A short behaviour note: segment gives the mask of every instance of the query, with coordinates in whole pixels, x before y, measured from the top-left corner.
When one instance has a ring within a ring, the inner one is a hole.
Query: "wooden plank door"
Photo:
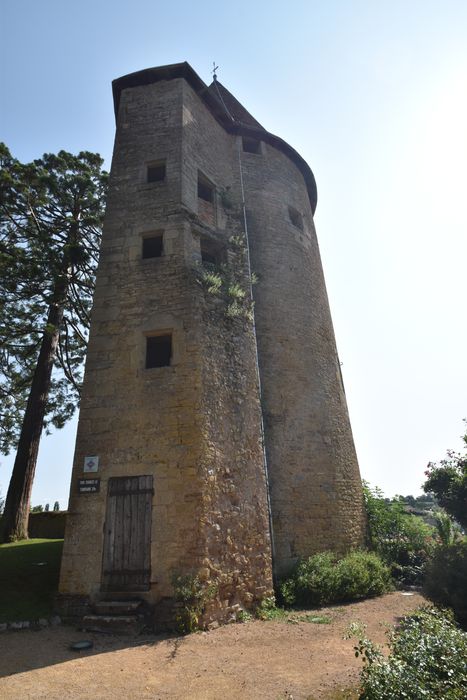
[[[138,476],[136,477],[121,477],[109,479],[104,535],[103,563],[101,587],[101,591],[137,591],[148,590],[150,586],[151,560],[150,552],[151,542],[151,516],[153,489],[153,476]]]

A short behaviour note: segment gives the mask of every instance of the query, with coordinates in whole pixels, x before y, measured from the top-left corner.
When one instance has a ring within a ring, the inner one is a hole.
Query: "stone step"
[[[87,615],[82,618],[81,629],[86,631],[110,633],[126,635],[136,635],[140,633],[144,626],[144,620],[143,616],[137,615]]]
[[[94,611],[97,615],[111,615],[109,616],[128,615],[135,614],[141,606],[141,600],[116,601],[106,600],[96,602],[93,607]]]

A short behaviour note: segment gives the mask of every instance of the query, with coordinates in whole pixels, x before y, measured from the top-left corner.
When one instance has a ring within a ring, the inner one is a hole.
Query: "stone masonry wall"
[[[203,526],[206,536],[206,555],[201,572],[205,582],[215,584],[217,593],[207,612],[207,619],[229,619],[241,608],[250,609],[263,598],[272,594],[271,557],[266,488],[261,439],[261,412],[258,389],[255,353],[255,343],[249,299],[249,281],[238,178],[238,158],[235,139],[224,132],[190,88],[185,85],[182,198],[187,208],[195,210],[204,204],[196,196],[198,169],[216,186],[216,227],[203,226],[204,217],[197,222],[196,232],[199,237],[208,237],[218,245],[223,263],[211,269],[222,277],[223,283],[220,293],[209,293],[207,284],[203,284],[202,319],[202,389],[203,453],[200,466],[205,478]],[[229,285],[237,284],[246,294],[240,302],[238,315],[231,315],[233,297],[228,294]],[[227,201],[221,196],[228,193]]]
[[[172,594],[171,575],[194,565],[202,555],[199,531],[202,508],[202,487],[198,470],[201,437],[200,410],[201,365],[199,356],[200,332],[187,264],[193,255],[191,230],[180,210],[181,118],[182,94],[180,81],[124,91],[119,115],[110,190],[92,318],[92,323],[71,488],[69,513],[61,576],[60,590],[64,593],[99,595],[107,482],[109,477],[152,474],[154,478],[154,496],[152,512],[152,573],[149,597],[153,601]],[[173,360],[170,366],[145,370],[145,334],[164,329],[173,332]],[[90,454],[99,454],[101,486],[99,494],[78,495],[76,483],[81,476],[84,457]],[[142,235],[161,229],[164,233],[164,254],[161,258],[141,259]],[[145,163],[162,158],[167,160],[167,181],[147,184],[145,180]]]
[[[204,623],[230,620],[272,593],[272,564],[266,477],[263,460],[261,417],[263,411],[277,575],[285,574],[299,558],[324,549],[345,550],[363,543],[363,512],[360,481],[309,198],[301,172],[283,152],[263,141],[258,154],[242,152],[242,137],[226,132],[186,81],[179,78],[125,88],[121,95],[105,227],[97,280],[72,479],[60,583],[62,599],[86,601],[101,598],[101,576],[107,489],[109,477],[153,475],[150,590],[140,595],[152,604],[169,607],[174,595],[173,576],[196,575],[214,594],[204,613]],[[172,332],[173,350],[171,366],[145,369],[146,337],[162,331]],[[86,455],[99,455],[100,493],[78,494],[77,485]],[[254,292],[255,316],[252,311],[241,193],[239,151],[242,163],[252,268],[260,278]],[[154,233],[163,235],[163,256],[142,260],[142,239]],[[165,181],[147,183],[147,164],[166,162]],[[213,187],[212,203],[198,197],[198,176]],[[201,250],[209,249],[217,262],[213,265],[202,263]],[[262,393],[260,400],[256,363],[257,342]],[[208,272],[217,275],[214,286]]]
[[[95,297],[72,480],[60,588],[63,597],[88,595],[92,600],[101,597],[100,587],[104,524],[108,478],[115,476],[154,475],[151,546],[151,589],[140,596],[155,604],[173,598],[173,576],[196,575],[207,585],[215,584],[216,594],[206,612],[206,621],[226,620],[271,592],[271,566],[266,493],[259,426],[260,412],[254,360],[255,354],[251,320],[228,321],[217,300],[211,300],[201,282],[200,236],[210,237],[229,259],[228,240],[238,225],[221,205],[220,192],[232,186],[231,166],[232,138],[227,136],[181,79],[124,90],[120,104],[109,195]],[[144,369],[146,334],[169,329],[173,335],[173,360],[170,367]],[[197,189],[198,169],[216,185],[215,226],[207,226],[200,217]],[[99,455],[100,493],[82,495],[77,493],[77,480],[83,477],[84,456]],[[160,258],[141,259],[142,236],[163,231],[163,254]],[[146,184],[146,164],[166,159],[166,181]],[[243,256],[242,284],[249,285]]]
[[[300,558],[325,549],[344,550],[363,544],[363,512],[360,476],[352,437],[323,274],[309,200],[302,176],[292,162],[275,148],[263,142],[261,155],[242,153],[252,267],[259,274],[259,284],[255,287],[256,319],[272,509],[277,573],[282,576]],[[301,217],[302,227],[292,224],[289,206]]]

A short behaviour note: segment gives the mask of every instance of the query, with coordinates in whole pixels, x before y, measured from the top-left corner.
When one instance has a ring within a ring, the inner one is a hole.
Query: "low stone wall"
[[[54,604],[54,612],[67,622],[74,622],[80,620],[86,615],[92,613],[92,607],[88,596],[70,595],[62,594],[58,593],[55,597]]]
[[[28,528],[29,538],[59,539],[64,538],[67,511],[51,511],[49,512],[39,512],[31,513],[29,517]]]
[[[56,626],[61,624],[61,619],[59,615],[54,615],[48,618],[40,618],[36,620],[24,620],[0,623],[0,633],[8,631],[16,631],[26,629],[40,630],[50,626]]]

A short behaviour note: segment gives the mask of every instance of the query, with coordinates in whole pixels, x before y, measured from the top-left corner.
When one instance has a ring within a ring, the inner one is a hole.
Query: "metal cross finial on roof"
[[[215,81],[217,80],[217,76],[216,71],[218,70],[219,66],[216,66],[216,64],[214,60],[213,62],[213,71],[212,69],[213,76],[213,80]]]

